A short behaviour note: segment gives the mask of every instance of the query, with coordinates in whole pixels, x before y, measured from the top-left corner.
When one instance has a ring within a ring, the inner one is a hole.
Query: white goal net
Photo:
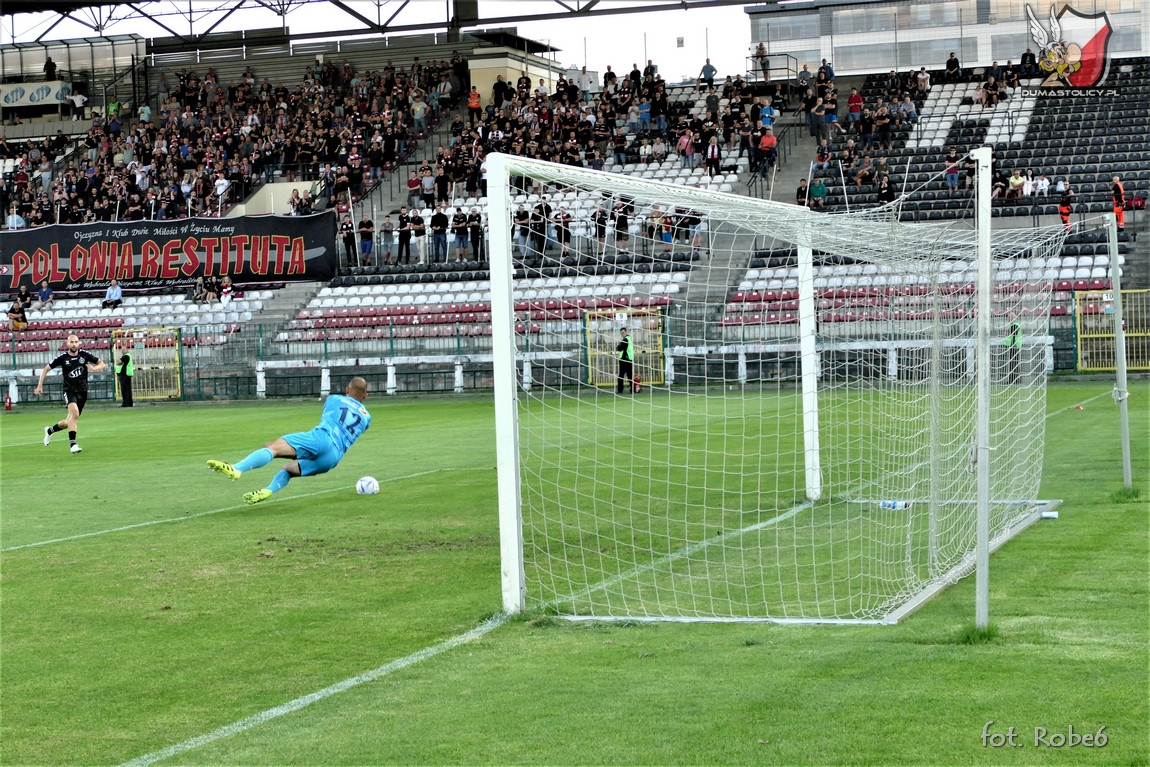
[[[898,203],[844,216],[716,192],[716,184],[686,172],[670,183],[501,156],[489,161],[493,300],[502,521],[518,528],[503,540],[504,600],[509,609],[541,609],[572,617],[685,620],[891,621],[973,568],[975,550],[977,294],[976,231],[968,220],[945,226],[902,223]],[[1065,233],[1056,228],[995,231],[990,360],[990,539],[1000,543],[1037,515],[1044,437],[1045,379],[1050,362],[1048,258],[1059,251]]]

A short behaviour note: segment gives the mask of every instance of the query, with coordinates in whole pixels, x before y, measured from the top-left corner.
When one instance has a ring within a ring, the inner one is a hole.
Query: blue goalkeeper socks
[[[287,485],[291,478],[286,469],[281,469],[274,477],[272,481],[267,488],[274,493],[282,489]]]
[[[239,462],[233,465],[236,470],[243,472],[262,467],[266,465],[273,460],[274,456],[271,450],[264,448],[255,451]]]

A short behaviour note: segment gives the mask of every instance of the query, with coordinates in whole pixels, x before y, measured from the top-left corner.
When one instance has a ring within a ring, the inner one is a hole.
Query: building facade
[[[964,67],[986,66],[995,61],[1017,63],[1027,48],[1040,49],[1032,39],[1025,0],[904,0],[895,2],[872,0],[784,0],[776,5],[747,7],[753,47],[762,42],[773,58],[794,57],[799,68],[806,63],[813,73],[824,58],[841,74],[870,73],[894,68],[903,71],[913,67],[941,68],[953,51]],[[1083,14],[1107,13],[1113,30],[1109,50],[1114,58],[1148,55],[1150,51],[1150,2],[1138,0],[1056,0],[1057,12],[1067,5]],[[1029,0],[1035,16],[1046,26],[1051,12],[1050,0]]]

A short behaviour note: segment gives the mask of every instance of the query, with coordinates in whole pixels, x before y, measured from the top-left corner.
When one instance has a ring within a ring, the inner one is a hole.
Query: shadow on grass
[[[1112,493],[1110,497],[1112,502],[1116,504],[1133,503],[1137,501],[1141,496],[1141,490],[1137,487],[1123,488]]]
[[[955,632],[940,636],[932,635],[918,635],[906,636],[894,639],[895,642],[906,642],[919,645],[931,646],[948,645],[964,645],[971,646],[987,644],[1001,644],[1004,640],[1000,639],[998,626],[992,623],[985,629],[978,629],[972,624],[967,624]]]
[[[995,642],[999,635],[999,630],[996,624],[988,624],[987,628],[981,629],[972,624],[967,624],[956,634],[952,642],[953,644],[972,645],[986,644]]]

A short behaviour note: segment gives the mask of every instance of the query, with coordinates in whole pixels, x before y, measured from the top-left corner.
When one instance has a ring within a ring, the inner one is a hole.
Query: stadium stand
[[[127,295],[123,305],[115,309],[101,309],[101,298],[59,298],[46,310],[29,312],[28,330],[16,332],[5,330],[0,333],[0,354],[14,355],[19,367],[36,367],[44,365],[61,350],[68,335],[73,332],[80,336],[86,349],[108,350],[112,331],[137,327],[177,327],[183,330],[183,345],[213,346],[225,344],[228,335],[239,331],[242,324],[249,322],[257,315],[274,292],[271,288],[255,289],[245,286],[244,295],[229,302],[208,304],[190,301],[184,294],[177,295],[162,293]]]
[[[313,181],[326,196],[318,205],[357,200],[382,171],[396,168],[416,129],[411,96],[420,91],[429,102],[427,132],[442,120],[446,132],[435,158],[412,168],[433,178],[431,198],[419,195],[414,208],[429,224],[436,203],[487,219],[483,157],[494,150],[726,192],[743,192],[748,172],[757,175],[757,153],[741,132],[743,115],[757,114],[765,89],[731,77],[712,93],[663,82],[657,75],[611,75],[592,88],[589,104],[574,77],[539,91],[526,76],[481,96],[482,108],[441,98],[448,91],[465,96],[457,61],[412,59],[362,72],[346,61],[305,68],[301,82],[284,86],[232,64],[200,77],[187,69],[175,74],[152,120],[122,127],[118,140],[109,120],[93,127],[84,146],[92,171],[61,173],[52,183],[63,221],[115,217],[110,200],[129,201],[127,217],[188,215],[207,211],[216,189],[209,176],[220,171],[236,191],[285,175]],[[1076,191],[1075,212],[1081,217],[1109,209],[1109,178],[1120,174],[1132,192],[1150,179],[1150,149],[1137,124],[1150,106],[1150,65],[1145,58],[1116,61],[1122,95],[1097,101],[1006,93],[998,108],[985,108],[975,100],[985,73],[974,68],[952,83],[935,70],[929,94],[916,91],[906,76],[870,74],[858,85],[866,107],[878,112],[881,100],[913,101],[915,118],[893,120],[887,151],[870,153],[890,161],[888,175],[907,220],[941,221],[972,216],[972,195],[961,182],[953,193],[945,183],[946,153],[991,143],[1003,191],[1012,170],[1047,176],[1049,193],[994,198],[995,217],[1056,216],[1056,183],[1069,182]],[[491,328],[484,246],[456,261],[452,236],[444,257],[432,260],[430,237],[408,263],[395,264],[395,233],[383,233],[377,215],[374,263],[364,259],[288,312],[283,326],[274,328],[275,354],[294,358],[374,347],[407,354],[489,349]],[[633,248],[627,251],[614,242],[613,218],[620,212],[589,196],[538,184],[519,189],[511,204],[532,210],[542,202],[570,215],[572,250],[540,252],[530,240],[516,246],[518,332],[576,336],[580,313],[590,307],[670,305],[688,285],[697,250],[677,236],[676,250],[665,258],[653,248],[652,228],[668,215],[677,234],[690,211],[660,211],[643,202],[624,211]],[[27,333],[2,336],[3,351],[38,360],[56,347],[69,326],[99,341],[113,325],[178,325],[204,329],[197,343],[217,346],[260,318],[265,295],[249,292],[245,299],[207,310],[179,296],[141,296],[117,317],[98,312],[94,299],[62,300],[51,316],[35,317]],[[922,322],[926,290],[870,264],[825,263],[815,270],[820,322],[850,334],[853,322],[882,321]],[[798,283],[792,252],[767,251],[743,256],[749,265],[737,285],[731,285],[718,323],[723,339],[744,341],[795,334]],[[1111,284],[1104,236],[1098,231],[1075,231],[1059,257],[998,263],[998,280],[1003,284],[1041,276],[1043,289],[1053,290],[1052,325],[1071,312],[1074,290],[1106,290]],[[828,185],[827,212],[879,204],[878,173],[856,184],[863,139],[845,119],[847,130],[828,137],[833,161],[810,174]],[[9,167],[28,176],[4,187],[37,219],[26,159],[7,157]],[[972,276],[955,271],[946,280],[948,295],[969,293]],[[714,136],[722,158],[707,168],[705,151]],[[1123,232],[1119,247],[1124,259],[1132,243]],[[138,139],[126,156],[124,131]],[[765,125],[781,115],[764,110]],[[154,174],[128,172],[151,166]]]
[[[161,87],[154,115],[151,106],[141,105],[134,114],[114,111],[103,119],[96,119],[83,138],[83,149],[73,163],[56,169],[50,188],[36,189],[33,165],[39,153],[37,146],[11,147],[0,141],[0,157],[11,171],[11,182],[0,189],[0,200],[6,212],[13,202],[29,226],[111,220],[169,219],[190,216],[220,216],[257,186],[279,177],[315,181],[294,211],[301,213],[358,198],[416,147],[440,119],[439,97],[421,87],[444,76],[438,65],[408,71],[402,67],[362,73],[346,62],[338,67],[331,63],[306,68],[295,87],[256,81],[250,71],[224,85],[210,68],[202,76],[186,69]],[[427,98],[426,115],[415,118],[412,106]],[[61,150],[59,137],[45,140],[55,158]],[[322,193],[323,200],[308,199]]]
[[[926,285],[905,284],[902,277],[887,268],[871,264],[817,263],[814,273],[819,322],[920,321],[928,319],[921,307],[928,306],[935,291]],[[798,276],[794,251],[771,251],[758,254],[728,299],[721,323],[727,340],[751,340],[797,335],[797,327],[779,327],[798,323]],[[1006,259],[996,263],[995,283],[1001,286],[1037,281],[1040,289],[1053,291],[1051,317],[1062,317],[1073,313],[1074,291],[1103,291],[1111,288],[1110,261],[1104,232],[1082,232],[1069,235],[1061,256],[1044,259]],[[973,294],[976,274],[943,268],[946,273],[939,289],[947,294]],[[1120,264],[1125,264],[1128,242],[1124,234],[1119,244]]]
[[[1044,174],[1051,184],[1048,194],[996,195],[992,214],[996,217],[1058,215],[1057,183],[1069,183],[1075,191],[1074,212],[1084,215],[1110,210],[1109,184],[1114,174],[1144,189],[1150,178],[1150,147],[1140,126],[1150,106],[1150,60],[1140,58],[1115,61],[1115,91],[1112,95],[1058,97],[1047,95],[1012,96],[1008,91],[995,109],[976,103],[972,96],[985,78],[978,68],[956,83],[943,83],[942,71],[930,73],[935,84],[927,96],[901,88],[896,99],[910,95],[917,105],[917,122],[903,121],[891,130],[891,152],[870,151],[873,161],[884,153],[891,167],[890,178],[896,193],[912,193],[903,202],[903,217],[912,220],[945,220],[972,216],[972,195],[962,183],[955,198],[949,195],[944,176],[946,151],[954,147],[960,156],[973,147],[989,144],[995,148],[996,183],[1007,185],[1007,179],[1017,169],[1024,178],[1029,170],[1035,180]],[[851,139],[859,146],[850,162],[813,173],[828,185],[827,212],[842,212],[848,206],[878,205],[877,176],[856,190],[853,179],[864,150],[860,135],[841,133],[831,138],[833,154],[839,157]],[[860,91],[868,108],[878,109],[880,99],[890,96],[889,75],[869,75]],[[1041,80],[1022,81],[1024,87],[1038,86]]]

